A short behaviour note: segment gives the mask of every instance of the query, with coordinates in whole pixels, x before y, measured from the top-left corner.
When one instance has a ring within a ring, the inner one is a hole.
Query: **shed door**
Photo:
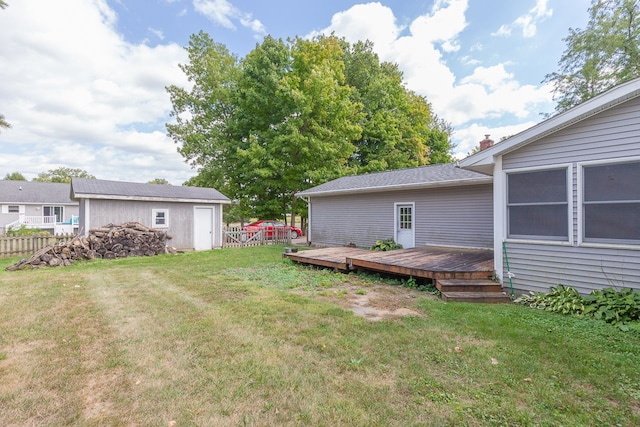
[[[213,208],[207,208],[195,207],[194,232],[194,250],[210,250],[213,246]]]
[[[415,245],[414,220],[414,203],[409,203],[407,204],[396,204],[395,221],[395,241],[403,246],[403,248],[413,248]]]

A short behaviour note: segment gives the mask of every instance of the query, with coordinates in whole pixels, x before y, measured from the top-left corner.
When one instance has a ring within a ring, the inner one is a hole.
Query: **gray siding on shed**
[[[152,209],[169,209],[169,226],[167,230],[172,239],[168,241],[168,245],[181,249],[194,249],[194,204],[185,203],[147,201],[115,200],[89,199],[90,209],[89,228],[97,228],[112,223],[117,225],[131,221],[136,221],[153,228]],[[220,215],[220,205],[206,204],[202,203],[196,206],[214,206],[214,221],[219,221]],[[221,247],[221,238],[218,234],[218,229],[214,227],[215,236],[214,241],[214,246]],[[87,200],[82,198],[81,207],[83,212]],[[82,230],[86,225],[86,218],[81,225]]]
[[[510,270],[515,276],[513,283],[515,288],[522,291],[547,291],[549,287],[560,283],[576,287],[583,293],[609,286],[625,286],[640,289],[640,250],[583,246],[578,245],[580,226],[578,222],[578,211],[582,208],[578,204],[578,163],[582,162],[631,157],[640,157],[640,98],[636,98],[550,135],[503,156],[502,166],[503,172],[511,169],[572,164],[573,236],[573,246],[538,243],[507,242]],[[504,285],[509,285],[504,268]]]
[[[353,243],[361,247],[372,246],[376,240],[393,237],[394,229],[394,203],[415,203],[415,246],[428,245],[491,248],[493,240],[492,184],[481,184],[464,186],[435,188],[418,190],[393,191],[335,196],[311,197],[311,243],[322,245],[343,245]]]

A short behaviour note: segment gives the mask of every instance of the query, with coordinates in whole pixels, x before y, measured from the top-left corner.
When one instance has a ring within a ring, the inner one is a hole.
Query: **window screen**
[[[514,238],[525,238],[568,241],[567,168],[550,170],[512,173],[507,175],[507,208],[508,236]]]
[[[587,166],[583,167],[583,225],[584,241],[589,242],[622,243],[640,244],[640,162],[627,162],[627,163]]]
[[[8,213],[19,213],[20,211],[20,207],[16,205],[9,205],[8,208]]]

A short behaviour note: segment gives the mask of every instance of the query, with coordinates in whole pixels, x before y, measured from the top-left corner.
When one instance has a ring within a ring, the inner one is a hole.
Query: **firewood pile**
[[[5,269],[10,271],[46,267],[67,266],[78,260],[90,260],[98,258],[110,259],[134,256],[150,256],[168,253],[176,253],[176,249],[166,245],[166,241],[172,237],[165,232],[147,227],[137,222],[128,222],[121,225],[109,224],[103,227],[91,229],[88,236],[76,236],[67,243],[46,247],[34,253],[31,257],[23,259]]]

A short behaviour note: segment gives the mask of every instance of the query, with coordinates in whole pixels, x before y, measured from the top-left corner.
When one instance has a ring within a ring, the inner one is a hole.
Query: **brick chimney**
[[[494,141],[489,138],[490,134],[486,134],[484,140],[480,141],[480,151],[482,151],[494,145]]]

